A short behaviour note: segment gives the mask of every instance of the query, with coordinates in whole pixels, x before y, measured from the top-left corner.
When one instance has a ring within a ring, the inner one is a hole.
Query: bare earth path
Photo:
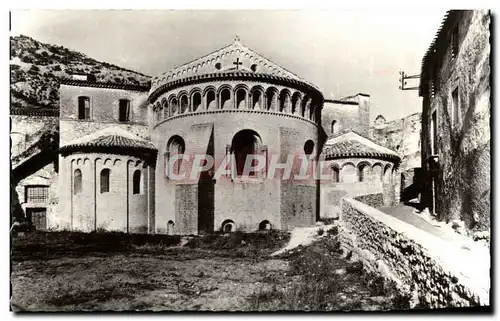
[[[24,239],[14,241],[11,278],[12,290],[11,302],[13,311],[235,311],[320,309],[327,310],[350,310],[354,309],[373,310],[388,309],[388,300],[379,284],[374,288],[368,285],[372,277],[364,274],[360,271],[345,272],[349,263],[337,253],[333,236],[325,237],[304,247],[304,243],[310,243],[313,233],[317,233],[317,226],[308,231],[296,232],[296,239],[290,243],[288,237],[259,235],[255,236],[235,235],[192,239],[189,244],[182,246],[167,246],[160,244],[128,245],[114,244],[110,249],[101,239],[109,240],[109,236],[63,235],[60,240],[50,235],[51,240],[43,244]],[[286,246],[291,243],[295,249],[291,252],[276,256],[269,255]]]

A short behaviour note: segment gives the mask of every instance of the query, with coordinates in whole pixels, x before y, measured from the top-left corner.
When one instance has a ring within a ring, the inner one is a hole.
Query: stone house
[[[462,220],[468,228],[476,230],[486,230],[490,228],[491,177],[490,142],[491,138],[490,67],[490,25],[491,19],[489,10],[452,10],[447,13],[437,34],[422,61],[419,95],[423,98],[421,146],[423,176],[425,180],[423,189],[422,202],[441,221]]]
[[[103,230],[135,233],[200,234],[218,231],[252,231],[271,228],[288,230],[298,226],[311,226],[320,218],[328,215],[322,202],[338,203],[343,195],[360,196],[373,194],[386,205],[397,201],[392,177],[396,176],[399,158],[396,153],[366,138],[369,133],[370,96],[363,93],[337,100],[325,100],[317,87],[247,47],[237,40],[225,47],[154,77],[149,87],[98,82],[92,75],[76,75],[61,82],[58,127],[58,171],[49,184],[55,191],[57,207],[45,213],[44,222],[39,228],[88,231]],[[299,180],[280,178],[291,155],[290,172],[291,177],[301,176],[301,166],[296,166],[295,159],[307,159],[308,166],[325,159],[329,170],[327,183],[314,178],[312,167],[307,167],[307,175]],[[210,156],[213,162],[197,175],[190,173],[199,155]],[[264,165],[244,174],[249,155],[257,155]],[[332,183],[334,189],[345,189],[347,194],[324,193]],[[340,145],[351,152],[338,154],[334,151]],[[350,174],[361,168],[362,178]],[[220,167],[224,170],[222,175],[218,175]],[[324,183],[326,187],[322,192],[320,185]],[[326,140],[329,148],[323,150]],[[38,173],[29,173],[29,179]]]

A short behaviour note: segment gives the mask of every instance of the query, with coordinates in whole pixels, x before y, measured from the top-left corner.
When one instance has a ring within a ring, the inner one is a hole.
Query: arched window
[[[302,101],[301,108],[301,115],[302,117],[306,117],[307,109],[308,105],[308,101],[309,99],[306,95]]]
[[[100,193],[106,193],[110,191],[110,170],[108,169],[103,169],[100,174]]]
[[[130,120],[130,101],[126,99],[120,99],[119,102],[119,121],[122,122],[129,122]]]
[[[178,106],[178,102],[176,98],[172,98],[170,102],[170,116],[174,116],[177,112]]]
[[[271,111],[275,111],[276,110],[277,100],[277,92],[275,88],[273,87],[269,87],[266,92],[267,102],[267,110]]]
[[[221,231],[227,233],[234,232],[235,230],[235,225],[234,221],[230,220],[226,220],[222,223],[221,227]]]
[[[188,99],[187,95],[183,95],[180,99],[180,113],[182,114],[188,111]]]
[[[201,95],[199,92],[195,92],[192,99],[192,110],[193,112],[198,110],[198,109],[201,105]]]
[[[212,110],[216,109],[215,92],[214,90],[209,90],[206,94],[206,109],[208,110]]]
[[[229,109],[231,108],[230,103],[231,93],[229,89],[223,89],[220,93],[220,109]]]
[[[172,220],[169,220],[167,224],[167,235],[172,235],[174,230],[175,224]]]
[[[142,194],[142,175],[141,170],[135,170],[133,174],[133,194]]]
[[[333,178],[333,182],[337,183],[338,182],[339,182],[340,171],[338,167],[336,166],[335,165],[332,169]]]
[[[259,223],[259,228],[257,229],[262,230],[270,230],[272,229],[272,225],[271,224],[268,220],[265,220]]]
[[[169,108],[167,100],[164,98],[162,101],[163,110],[164,114],[164,119],[167,119],[169,116]]]
[[[80,193],[82,190],[82,174],[80,169],[76,169],[74,172],[73,185],[73,191],[75,195]]]
[[[252,109],[261,109],[262,101],[261,103],[262,98],[262,94],[260,90],[254,90],[252,93]]]
[[[307,155],[311,155],[313,153],[314,149],[314,142],[311,140],[307,140],[304,145],[304,153]]]
[[[80,96],[82,97],[78,97],[78,119],[82,120],[86,120],[90,119],[90,101],[89,97]]]
[[[334,134],[336,133],[336,125],[337,121],[335,120],[334,119],[331,123],[331,133]]]
[[[290,108],[289,109],[290,101],[290,97],[287,91],[283,90],[280,95],[280,112],[287,113],[289,112]]]
[[[249,155],[255,155],[260,153],[261,142],[261,138],[255,131],[251,130],[242,130],[235,135],[232,140],[231,148],[231,152],[234,156],[235,163],[232,169],[236,174],[238,176],[243,175],[246,160]],[[247,174],[250,176],[254,176],[257,174],[255,171],[251,171]],[[252,164],[254,168],[256,164]],[[256,161],[254,158],[254,162]]]
[[[300,101],[300,95],[297,91],[292,97],[292,103],[291,101],[292,107],[291,113],[294,114],[298,113],[298,111],[300,107],[299,105]]]
[[[185,143],[183,139],[179,136],[175,135],[169,139],[167,145],[167,149],[165,157],[165,173],[168,178],[169,172],[169,163],[173,156],[180,155],[184,154],[185,150]],[[171,164],[173,172],[176,175],[180,173],[180,169],[182,164],[182,159],[178,157],[174,164]]]
[[[246,109],[246,97],[247,95],[245,90],[243,89],[238,89],[238,90],[236,93],[236,108],[239,109]]]
[[[366,164],[363,163],[358,165],[358,181],[361,182],[365,181],[367,177],[367,174],[369,174],[370,166]]]

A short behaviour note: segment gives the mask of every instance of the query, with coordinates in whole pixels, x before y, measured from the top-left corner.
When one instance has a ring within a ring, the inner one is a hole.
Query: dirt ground
[[[41,246],[14,241],[11,268],[12,299],[12,311],[88,311],[125,310],[145,311],[236,311],[321,309],[325,310],[346,309],[378,310],[387,308],[388,295],[374,293],[359,274],[346,273],[345,267],[350,264],[338,254],[327,254],[329,267],[321,269],[331,277],[331,282],[320,273],[316,274],[311,264],[319,264],[313,257],[323,262],[325,249],[319,244],[308,249],[299,248],[291,253],[277,258],[268,255],[274,251],[284,246],[288,240],[286,236],[273,237],[271,241],[253,243],[249,237],[220,236],[211,239],[208,245],[202,238],[184,245],[166,246],[162,244],[127,244],[127,251],[117,247],[105,250],[92,250],[87,243],[85,252],[75,250],[76,245],[66,245],[74,251],[64,251],[64,245],[53,242]],[[324,294],[317,291],[328,292],[332,297],[332,304],[316,305],[320,296],[324,300]],[[338,282],[337,271],[342,275],[342,282]]]

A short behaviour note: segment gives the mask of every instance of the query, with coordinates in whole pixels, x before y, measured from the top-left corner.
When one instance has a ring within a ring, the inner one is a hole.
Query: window
[[[239,89],[236,94],[236,108],[239,109],[246,109],[246,97],[247,95],[245,90],[243,89]]]
[[[110,188],[110,182],[109,184],[110,176],[110,170],[108,169],[104,169],[101,171],[100,178],[100,192],[102,193],[100,194],[109,192]]]
[[[174,136],[169,139],[167,146],[167,151],[165,155],[165,173],[168,178],[169,172],[169,163],[171,158],[176,155],[180,155],[184,154],[185,150],[185,143],[183,139],[179,136]],[[178,158],[175,163],[170,165],[172,168],[173,174],[179,174],[180,172],[182,162],[182,158]]]
[[[220,109],[228,109],[230,108],[229,101],[230,103],[231,93],[229,89],[225,89],[221,91],[219,95],[220,95]]]
[[[307,140],[305,144],[304,145],[304,153],[307,155],[311,155],[313,153],[314,149],[314,142],[311,140]]]
[[[451,38],[452,37],[451,41],[452,45],[451,52],[451,58],[454,59],[458,56],[459,46],[459,28],[458,23],[453,29]]]
[[[339,172],[340,172],[339,168],[335,166],[335,167],[332,168],[333,178],[333,182],[335,182],[335,183],[339,182]]]
[[[190,110],[188,110],[189,105],[188,104],[188,99],[187,95],[183,95],[180,99],[180,113],[183,114]]]
[[[331,133],[334,134],[336,133],[336,122],[338,121],[334,120],[331,122]]]
[[[75,195],[80,193],[82,190],[82,174],[80,170],[78,169],[77,168],[74,172],[74,179],[73,177],[74,183],[73,181],[74,187],[74,191],[73,191]]]
[[[460,114],[459,97],[459,94],[458,85],[452,93],[452,126],[456,126],[459,122]]]
[[[437,119],[436,112],[435,110],[432,114],[431,121],[431,154],[434,155],[436,154],[437,140]]]
[[[261,140],[259,135],[255,132],[251,130],[242,130],[236,134],[233,138],[230,151],[234,156],[235,164],[234,164],[236,168],[232,167],[232,172],[236,172],[236,175],[239,176],[243,175],[246,161],[247,157],[257,154],[260,150]],[[251,171],[247,174],[250,176],[256,176],[257,172]],[[254,158],[252,162],[252,167],[254,167],[258,164],[255,164],[256,160]]]
[[[358,166],[358,180],[359,182],[363,182],[365,178],[365,173],[367,166],[366,164],[362,164]]]
[[[28,203],[46,203],[48,200],[49,187],[47,186],[33,185],[31,186],[26,186],[25,189],[25,202]]]
[[[133,174],[133,194],[142,194],[141,185],[142,187],[142,174],[140,170],[136,170]]]
[[[78,119],[83,120],[91,119],[90,118],[90,99],[87,97],[78,97]]]
[[[194,94],[192,100],[192,111],[197,111],[201,105],[202,100],[201,98],[201,94],[198,92]]]
[[[125,99],[120,99],[119,102],[119,121],[122,122],[129,122],[130,120],[130,101]]]

